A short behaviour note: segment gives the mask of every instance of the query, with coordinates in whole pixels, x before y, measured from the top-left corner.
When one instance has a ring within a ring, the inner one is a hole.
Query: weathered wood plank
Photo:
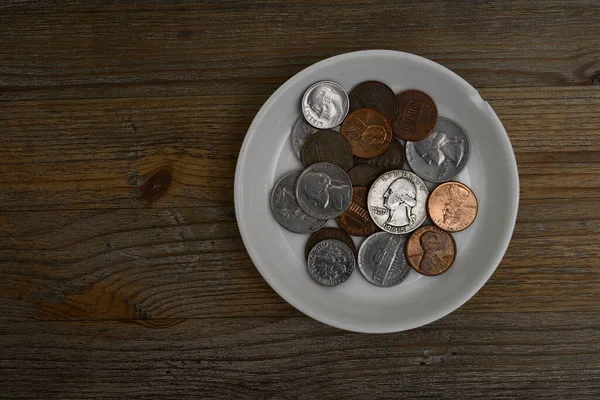
[[[600,334],[597,323],[600,313],[527,313],[452,315],[428,326],[407,332],[375,336],[343,332],[305,318],[238,318],[182,320],[165,320],[159,325],[104,321],[90,322],[21,322],[0,326],[0,389],[5,398],[33,397],[40,398],[151,398],[172,399],[184,397],[222,398],[338,398],[361,393],[373,398],[392,397],[478,398],[482,396],[496,398],[547,398],[550,393],[553,397],[592,398],[600,396],[598,364],[600,353]]]
[[[191,95],[250,95],[269,93],[298,71],[326,57],[354,50],[381,48],[406,51],[428,57],[454,70],[477,87],[508,86],[590,85],[594,76],[600,73],[600,37],[594,33],[600,31],[600,3],[594,0],[498,1],[472,1],[458,2],[450,0],[389,2],[374,3],[370,1],[299,2],[289,1],[239,1],[166,1],[158,2],[116,1],[99,2],[5,1],[0,6],[0,60],[0,100]]]

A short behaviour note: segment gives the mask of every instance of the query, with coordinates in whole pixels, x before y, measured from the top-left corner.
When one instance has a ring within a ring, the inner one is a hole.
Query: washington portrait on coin
[[[428,190],[421,178],[409,171],[401,170],[394,170],[384,174],[374,182],[368,196],[368,208],[372,218],[378,226],[387,232],[397,234],[411,232],[422,224],[426,217],[426,202],[428,194]]]
[[[412,211],[416,204],[417,190],[415,185],[409,180],[405,178],[398,178],[389,186],[383,197],[384,199],[383,204],[385,208],[389,210],[389,215],[386,221],[387,224],[399,227],[406,226],[412,224],[416,221],[416,216]]]
[[[296,197],[301,208],[308,214],[318,219],[328,219],[337,217],[344,212],[349,205],[352,195],[352,186],[349,177],[341,168],[336,165],[328,163],[318,163],[312,165],[304,170],[298,179],[296,190]]]
[[[444,182],[455,178],[465,167],[469,159],[470,145],[468,137],[465,131],[457,123],[445,118],[439,118],[436,126],[433,132],[423,140],[412,142],[407,142],[406,147],[407,160],[414,172],[424,179],[434,182]]]

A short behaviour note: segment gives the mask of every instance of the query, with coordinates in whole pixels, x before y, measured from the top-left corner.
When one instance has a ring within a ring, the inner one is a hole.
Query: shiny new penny
[[[344,137],[335,131],[328,130],[314,132],[306,141],[303,145],[301,151],[301,158],[305,167],[322,162],[327,162],[337,165],[346,171],[352,168],[354,162],[350,145]]]
[[[469,187],[461,183],[451,181],[439,185],[431,194],[427,203],[427,211],[433,223],[438,227],[444,230],[452,232],[462,231],[467,228],[472,224],[476,217],[478,209],[478,203],[475,195]]]
[[[305,257],[308,258],[310,252],[315,245],[324,240],[331,239],[339,240],[349,246],[353,252],[356,253],[356,248],[354,243],[351,237],[347,233],[342,230],[338,228],[329,227],[325,227],[313,233],[309,238],[306,244],[305,249]]]
[[[370,187],[375,180],[382,174],[382,171],[375,167],[371,165],[357,165],[348,171],[348,175],[350,179],[353,186],[363,186]]]
[[[393,131],[395,135],[402,139],[410,141],[417,141],[423,139],[432,132],[437,123],[438,113],[436,105],[431,97],[425,93],[417,90],[408,90],[400,93],[396,96],[398,104],[398,113],[393,123]]]
[[[386,85],[381,82],[375,81],[367,81],[359,84],[353,88],[349,95],[350,105],[350,112],[362,108],[370,108],[378,111],[386,117],[389,121],[393,121],[396,116],[398,108],[397,101],[394,92]]]
[[[381,113],[372,109],[366,108],[361,108],[350,113],[346,118],[341,127],[341,133],[348,141],[355,156],[363,158],[373,158],[383,153],[388,147],[392,139],[392,128],[388,119]]]
[[[341,215],[336,218],[336,221],[343,230],[348,233],[355,236],[367,236],[379,230],[378,226],[374,222],[369,214],[367,207],[367,199],[369,188],[362,186],[360,187],[353,187],[352,192],[352,198],[349,206]]]
[[[393,138],[389,146],[385,152],[374,158],[366,159],[355,157],[355,163],[358,165],[371,165],[379,169],[383,173],[393,170],[403,169],[403,167],[405,156],[405,150],[401,143],[397,139]]]
[[[448,270],[455,260],[456,252],[456,247],[455,242],[451,234],[441,230],[434,226],[428,225],[420,228],[413,233],[409,239],[406,249],[407,258],[411,267],[421,274],[429,276],[433,276],[441,274]]]

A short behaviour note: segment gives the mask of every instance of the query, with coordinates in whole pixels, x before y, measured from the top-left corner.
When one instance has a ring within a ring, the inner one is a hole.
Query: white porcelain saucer
[[[300,72],[283,84],[264,104],[252,122],[239,154],[235,178],[235,206],[238,225],[247,250],[256,267],[273,289],[290,304],[307,315],[326,324],[351,331],[379,333],[408,330],[430,323],[456,310],[476,293],[490,277],[500,262],[509,244],[517,216],[519,193],[518,171],[514,154],[507,133],[493,110],[472,86],[456,74],[435,62],[412,54],[382,50],[370,50],[344,54],[321,61]],[[348,92],[358,83],[369,80],[383,81],[397,93],[407,89],[419,89],[431,95],[438,107],[439,115],[456,121],[469,133],[471,145],[469,166],[455,179],[470,186],[478,198],[479,210],[476,220],[467,230],[454,234],[457,246],[456,262],[445,274],[435,277],[424,277],[413,271],[403,283],[393,288],[378,288],[367,282],[357,270],[346,283],[338,287],[330,288],[319,285],[310,278],[305,264],[304,249],[308,236],[285,231],[277,222],[270,212],[269,197],[276,180],[288,172],[303,168],[292,149],[289,137],[291,127],[300,114],[300,100],[304,91],[313,83],[320,80],[338,81]]]

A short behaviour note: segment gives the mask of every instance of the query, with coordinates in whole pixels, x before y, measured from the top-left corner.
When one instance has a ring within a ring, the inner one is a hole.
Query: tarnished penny
[[[353,167],[353,160],[352,151],[349,143],[343,136],[336,132],[331,130],[324,130],[313,133],[302,146],[301,157],[303,163],[305,167],[322,162],[332,163],[337,165],[346,171]]]
[[[381,113],[372,109],[366,108],[361,108],[350,113],[344,121],[341,127],[341,133],[348,141],[355,156],[363,158],[373,158],[383,153],[388,147],[392,139],[392,129],[390,121]]]
[[[367,207],[367,199],[369,188],[362,186],[360,187],[353,187],[352,192],[352,198],[349,206],[336,220],[339,226],[346,232],[355,236],[367,236],[379,230],[378,226],[374,222],[369,214]]]
[[[431,97],[425,93],[417,90],[408,90],[400,93],[396,96],[398,104],[398,113],[393,123],[393,131],[395,135],[402,139],[410,141],[417,141],[423,139],[432,132],[437,122],[438,114],[437,108],[435,103]]]
[[[452,232],[462,231],[467,228],[472,224],[476,217],[478,209],[478,203],[475,195],[469,187],[461,183],[452,181],[441,184],[431,193],[427,203],[427,211],[433,223],[438,227],[444,230]]]
[[[386,85],[381,82],[375,81],[367,81],[359,84],[353,88],[349,95],[350,105],[350,112],[362,108],[370,108],[378,111],[386,117],[389,121],[393,121],[396,116],[398,108],[396,98],[394,92]]]
[[[353,186],[363,186],[370,187],[375,180],[382,174],[382,171],[375,167],[371,165],[357,165],[348,171],[348,175],[350,178]]]
[[[393,170],[402,169],[403,167],[405,156],[405,151],[403,146],[397,139],[393,138],[389,146],[385,152],[375,158],[367,159],[355,157],[355,163],[358,165],[371,165],[377,167],[383,173]]]
[[[427,225],[420,228],[413,233],[409,239],[406,249],[406,253],[410,266],[418,272],[424,275],[431,276],[439,275],[448,270],[455,260],[456,252],[456,246],[452,235],[431,225]]]
[[[342,230],[338,228],[329,227],[325,227],[313,233],[309,238],[306,244],[305,249],[305,256],[307,259],[310,252],[315,245],[324,240],[331,239],[339,240],[349,246],[353,252],[356,253],[356,247],[351,237],[347,233]]]

